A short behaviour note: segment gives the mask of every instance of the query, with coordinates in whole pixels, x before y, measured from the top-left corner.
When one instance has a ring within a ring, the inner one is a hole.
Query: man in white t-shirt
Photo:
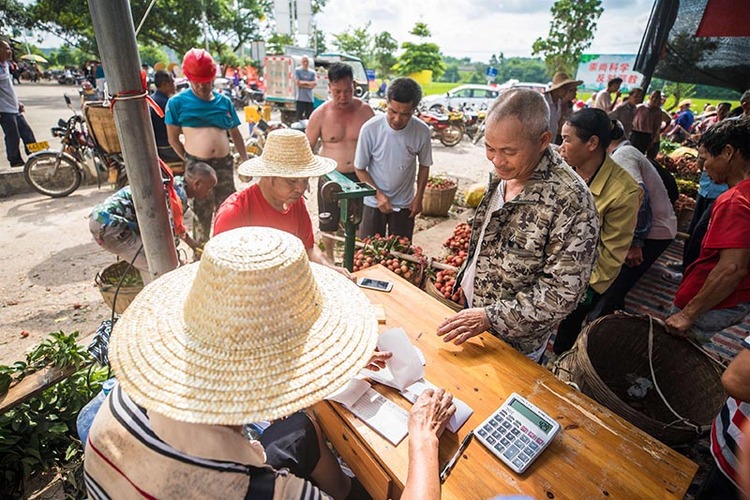
[[[608,113],[613,110],[618,103],[621,97],[620,87],[622,83],[622,78],[617,77],[609,80],[607,87],[596,94],[594,100],[592,107],[601,109]],[[612,99],[611,94],[615,94],[614,102]]]
[[[24,107],[18,100],[12,84],[12,78],[10,66],[12,51],[8,41],[0,40],[0,126],[4,132],[7,158],[11,167],[21,167],[25,163],[21,155],[19,143],[22,139],[25,146],[36,142],[34,134],[23,115]],[[28,148],[25,153],[29,154]]]
[[[355,171],[360,181],[365,182],[377,189],[376,197],[365,197],[363,218],[358,235],[363,238],[377,234],[384,236],[392,234],[412,238],[415,218],[422,210],[422,201],[429,174],[429,168],[432,164],[431,136],[429,127],[413,114],[421,100],[422,94],[419,84],[410,78],[396,78],[387,89],[387,113],[373,117],[362,126],[354,160]]]

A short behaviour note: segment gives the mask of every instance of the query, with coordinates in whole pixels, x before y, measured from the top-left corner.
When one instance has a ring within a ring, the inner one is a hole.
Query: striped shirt
[[[284,469],[277,471],[265,463],[266,457],[263,447],[258,441],[248,441],[229,427],[178,422],[145,410],[131,401],[118,385],[113,389],[94,420],[85,449],[84,478],[89,497],[95,500],[113,498],[243,498],[285,500],[290,499],[316,500],[327,497],[309,482],[295,476]]]
[[[737,456],[738,448],[738,443],[742,435],[742,426],[750,415],[750,402],[744,402],[738,399],[729,397],[713,423],[711,434],[711,452],[719,469],[739,488],[737,473],[738,460]],[[750,336],[741,343],[744,348],[750,349]]]

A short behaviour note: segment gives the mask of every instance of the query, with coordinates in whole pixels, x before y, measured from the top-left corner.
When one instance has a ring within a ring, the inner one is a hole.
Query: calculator
[[[516,393],[512,393],[504,403],[480,425],[474,431],[476,438],[495,455],[517,473],[523,473],[543,451],[553,439],[560,429],[560,425],[540,409]]]

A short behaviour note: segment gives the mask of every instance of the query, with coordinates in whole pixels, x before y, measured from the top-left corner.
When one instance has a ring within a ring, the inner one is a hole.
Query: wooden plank
[[[0,397],[0,414],[4,413],[16,406],[28,400],[71,375],[76,371],[73,367],[69,367],[62,369],[51,366],[48,366],[28,375],[19,382],[9,388],[8,392]],[[93,340],[94,334],[91,334],[86,337],[78,340],[77,344],[82,346],[87,345]]]
[[[399,326],[405,328],[413,343],[426,355],[425,379],[452,392],[474,409],[474,414],[456,435],[446,431],[440,441],[439,461],[443,465],[456,450],[461,440],[499,406],[513,392],[518,392],[558,421],[563,429],[549,447],[524,474],[518,475],[506,467],[477,441],[471,444],[443,486],[443,498],[490,498],[498,494],[524,494],[537,498],[584,498],[609,496],[627,498],[667,497],[682,498],[697,469],[697,465],[589,398],[556,379],[552,374],[492,335],[485,333],[460,346],[444,342],[435,333],[438,324],[454,313],[446,307],[380,265],[355,274],[395,282],[391,293],[364,290],[371,302],[384,305],[388,317],[380,331]],[[335,410],[341,415],[394,481],[393,488],[402,488],[405,483],[408,466],[408,439],[394,447],[339,405],[334,403]],[[393,390],[377,386],[377,390],[407,409],[410,405]]]

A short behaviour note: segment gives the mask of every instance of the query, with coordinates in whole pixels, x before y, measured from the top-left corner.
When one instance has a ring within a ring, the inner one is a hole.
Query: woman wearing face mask
[[[586,295],[577,308],[559,326],[554,346],[554,354],[560,354],[573,346],[586,316],[595,306],[601,296],[615,281],[624,262],[631,245],[643,192],[634,179],[608,156],[607,149],[611,141],[612,124],[605,111],[589,107],[571,115],[562,128],[562,143],[559,152],[568,164],[574,168],[588,186],[594,198],[600,221],[600,234],[597,246],[598,260],[591,277]]]

